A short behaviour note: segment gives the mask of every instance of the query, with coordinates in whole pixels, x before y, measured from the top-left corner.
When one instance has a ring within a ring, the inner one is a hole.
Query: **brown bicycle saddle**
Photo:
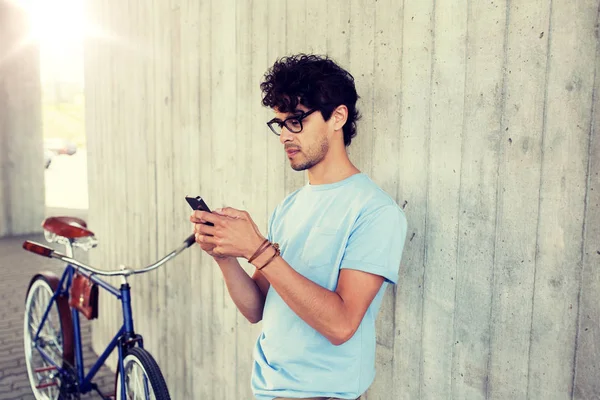
[[[59,216],[57,217],[50,217],[45,219],[42,224],[42,227],[46,230],[57,235],[71,239],[94,236],[93,232],[87,229],[87,225],[85,221],[79,218],[63,216]]]

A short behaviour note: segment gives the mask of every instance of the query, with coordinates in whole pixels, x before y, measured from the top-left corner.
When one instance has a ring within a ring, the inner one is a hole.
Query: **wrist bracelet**
[[[270,245],[274,248],[275,252],[271,258],[262,266],[256,269],[260,271],[276,258],[276,257],[280,255],[280,249],[278,243],[274,243]]]
[[[265,239],[253,255],[248,259],[248,263],[250,263],[266,250],[269,246],[270,244],[268,240],[269,239]]]

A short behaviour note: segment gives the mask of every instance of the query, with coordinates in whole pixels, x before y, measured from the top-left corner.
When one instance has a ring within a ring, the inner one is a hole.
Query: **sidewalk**
[[[35,273],[45,270],[55,271],[58,275],[62,270],[62,265],[60,261],[37,256],[22,249],[22,243],[26,240],[33,240],[47,245],[43,235],[28,235],[0,239],[0,298],[2,306],[0,313],[0,400],[35,400],[30,388],[24,359],[23,340],[23,322],[24,302],[28,285],[31,278]],[[91,349],[91,334],[89,321],[82,317],[82,338],[86,368],[94,362],[97,357]],[[114,374],[104,366],[96,376],[96,381],[103,392],[110,395],[114,390]],[[85,211],[73,212],[66,210],[49,210],[48,215],[71,215],[85,218]],[[94,392],[81,397],[86,400],[101,398]],[[100,309],[100,318],[103,313]]]

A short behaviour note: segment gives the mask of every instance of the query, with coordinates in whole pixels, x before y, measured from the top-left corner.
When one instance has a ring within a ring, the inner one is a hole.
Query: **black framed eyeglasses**
[[[275,135],[280,136],[281,131],[284,126],[292,133],[300,133],[303,129],[302,120],[317,110],[318,109],[313,109],[306,112],[302,112],[299,114],[289,117],[282,121],[279,119],[275,118],[266,123],[270,129]]]

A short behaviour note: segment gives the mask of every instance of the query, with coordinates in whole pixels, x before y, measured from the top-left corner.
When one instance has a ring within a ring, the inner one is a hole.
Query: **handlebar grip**
[[[50,248],[35,242],[29,241],[25,241],[23,244],[23,248],[26,250],[45,257],[51,258],[53,253],[54,253],[54,249]]]
[[[195,234],[192,234],[184,240],[184,244],[185,242],[188,248],[194,244],[195,242]]]

